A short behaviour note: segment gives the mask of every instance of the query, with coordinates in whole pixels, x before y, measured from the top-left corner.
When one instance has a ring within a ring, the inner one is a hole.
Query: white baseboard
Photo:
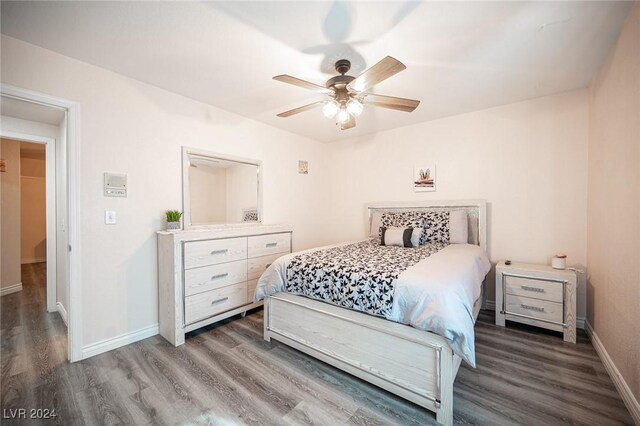
[[[3,296],[17,292],[22,291],[22,283],[18,283],[10,286],[0,288],[0,296]]]
[[[585,329],[585,323],[586,319],[583,317],[576,317],[576,327],[580,329]],[[495,301],[491,300],[486,300],[485,303],[484,309],[495,311]]]
[[[67,312],[64,306],[59,302],[57,302],[56,307],[57,305],[57,310],[59,313],[64,323],[68,326],[67,317]]]
[[[638,425],[640,425],[640,404],[634,395],[612,360],[596,333],[588,321],[585,321],[586,331],[590,338],[595,349],[603,363],[608,373],[615,385],[631,415],[634,421]]]
[[[132,332],[124,334],[92,344],[83,347],[82,352],[82,360],[111,350],[112,350],[153,336],[159,334],[159,324],[155,324]]]
[[[45,257],[33,258],[29,258],[21,259],[21,264],[26,264],[39,263],[46,262],[47,259],[46,256]]]

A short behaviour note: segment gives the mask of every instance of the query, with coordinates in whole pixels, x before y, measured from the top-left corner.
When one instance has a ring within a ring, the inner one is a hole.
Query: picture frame
[[[431,192],[436,191],[436,184],[437,180],[436,175],[436,168],[435,164],[427,164],[419,166],[414,166],[413,183],[415,193],[416,192]]]

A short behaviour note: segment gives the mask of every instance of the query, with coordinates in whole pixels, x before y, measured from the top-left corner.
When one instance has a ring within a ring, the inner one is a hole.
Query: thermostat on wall
[[[127,174],[122,174],[104,173],[104,196],[111,197],[127,197]]]

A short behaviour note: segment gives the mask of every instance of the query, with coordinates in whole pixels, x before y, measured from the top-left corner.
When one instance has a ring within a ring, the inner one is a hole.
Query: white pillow
[[[379,229],[382,225],[381,220],[382,222],[382,211],[373,211],[372,215],[371,216],[370,237],[376,237],[376,239],[379,235]]]
[[[407,228],[386,228],[386,230],[382,237],[383,241],[382,240],[382,245],[389,246],[396,246],[405,247],[404,240],[404,233]]]
[[[420,238],[423,231],[423,228],[413,228],[412,234],[411,237],[411,243],[413,248],[415,248],[419,246]],[[389,229],[390,230],[403,230],[407,228],[395,227],[387,227],[387,233]]]
[[[449,225],[449,240],[450,244],[468,244],[468,223],[467,212],[464,210],[450,210]]]

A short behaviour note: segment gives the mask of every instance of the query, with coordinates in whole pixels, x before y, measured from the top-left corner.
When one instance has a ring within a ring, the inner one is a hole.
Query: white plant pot
[[[167,222],[167,230],[177,230],[181,229],[180,222]]]

